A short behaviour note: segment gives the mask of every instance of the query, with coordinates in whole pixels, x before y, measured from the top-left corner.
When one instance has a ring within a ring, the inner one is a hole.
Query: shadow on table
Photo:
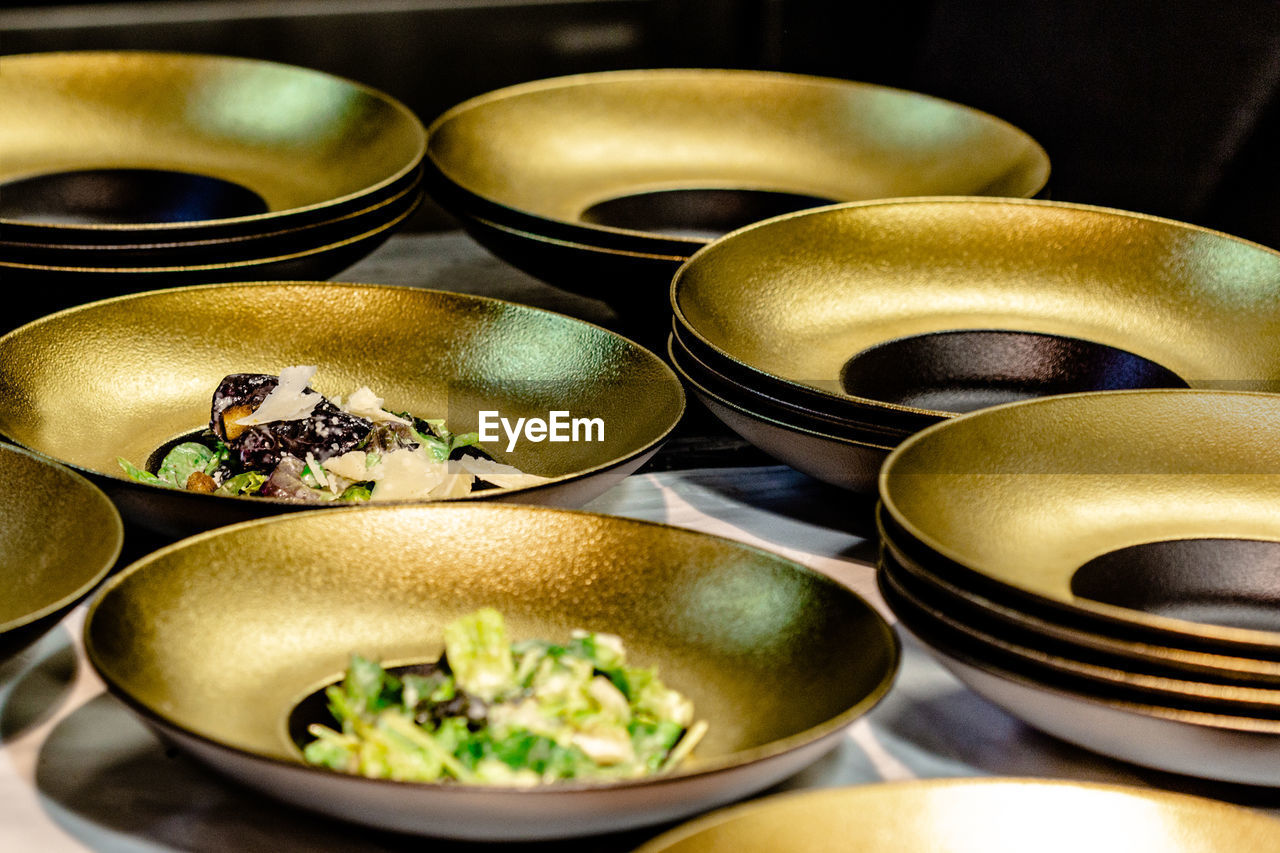
[[[273,801],[254,791],[233,784],[165,745],[117,699],[103,693],[64,718],[50,733],[39,755],[36,777],[44,808],[62,829],[92,849],[117,849],[128,839],[149,850],[221,851],[390,851],[431,849],[435,853],[493,850],[495,846],[418,838],[346,824]],[[657,827],[630,833],[559,842],[501,845],[505,853],[580,853],[630,850],[667,827]]]
[[[0,666],[0,745],[11,741],[48,719],[69,695],[76,676],[76,657],[71,638],[65,627],[58,626],[31,647]]]

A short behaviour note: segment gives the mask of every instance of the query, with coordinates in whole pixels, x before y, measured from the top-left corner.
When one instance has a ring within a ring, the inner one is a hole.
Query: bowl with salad
[[[91,604],[83,633],[89,659],[110,690],[168,741],[233,780],[308,810],[385,829],[448,838],[492,841],[549,839],[619,831],[676,820],[767,788],[802,769],[839,743],[847,728],[888,690],[900,655],[892,630],[865,600],[834,580],[773,553],[687,529],[583,511],[496,503],[446,504],[327,509],[244,522],[197,535],[143,557],[108,581]]]
[[[685,397],[678,379],[658,356],[613,332],[570,317],[501,300],[415,288],[331,282],[269,282],[172,288],[93,302],[44,317],[0,337],[0,434],[83,473],[109,494],[129,526],[166,540],[253,518],[305,509],[384,503],[493,500],[564,506],[580,506],[635,470],[661,446],[683,413]]]

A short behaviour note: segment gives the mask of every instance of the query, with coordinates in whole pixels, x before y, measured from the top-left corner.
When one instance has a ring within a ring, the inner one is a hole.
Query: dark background
[[[1046,146],[1053,164],[1051,197],[1142,211],[1214,227],[1279,248],[1280,239],[1280,0],[888,0],[882,3],[831,0],[598,0],[172,0],[168,2],[0,3],[0,53],[93,48],[136,48],[212,52],[280,60],[340,74],[390,92],[428,120],[468,96],[515,82],[588,70],[668,66],[767,68],[842,77],[922,91],[987,110],[1025,129]],[[449,227],[449,217],[429,204],[414,224],[419,228]]]

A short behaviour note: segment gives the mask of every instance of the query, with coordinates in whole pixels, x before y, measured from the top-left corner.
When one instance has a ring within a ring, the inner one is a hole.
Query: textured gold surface
[[[76,473],[22,449],[0,443],[0,591],[0,636],[68,606],[85,594],[106,575],[118,556],[123,542],[123,529],[118,511],[101,491]]]
[[[146,712],[205,739],[277,760],[301,761],[285,730],[285,719],[298,700],[340,675],[351,651],[393,662],[434,660],[440,653],[443,625],[471,609],[490,604],[506,614],[513,638],[564,637],[574,627],[618,633],[637,663],[658,665],[665,681],[690,696],[711,730],[681,774],[737,767],[811,742],[848,724],[886,691],[897,665],[897,644],[889,628],[867,603],[840,584],[777,555],[684,529],[595,514],[521,506],[475,504],[327,510],[232,526],[185,540],[142,559],[108,582],[93,604],[84,632],[89,657],[110,685]]]
[[[276,282],[189,287],[131,295],[71,309],[37,320],[0,338],[0,434],[75,467],[119,479],[118,455],[140,464],[162,443],[207,425],[212,392],[225,374],[240,372],[275,372],[294,364],[318,365],[314,386],[320,393],[345,395],[367,384],[394,410],[447,419],[456,433],[477,429],[479,409],[497,410],[504,417],[546,417],[552,408],[604,421],[604,441],[518,443],[513,452],[488,444],[496,458],[560,482],[582,477],[655,448],[678,422],[685,403],[679,380],[656,355],[613,333],[569,317],[493,299],[412,288],[321,282]],[[201,502],[271,502],[267,499],[206,497]],[[172,493],[138,483],[138,488],[164,496]]]
[[[1084,611],[1189,636],[1276,645],[1280,637],[1271,632],[1187,622],[1073,596],[1070,580],[1077,569],[1092,558],[1127,546],[1170,539],[1211,538],[1280,539],[1280,395],[1221,391],[1167,390],[1070,395],[993,408],[942,423],[914,435],[891,453],[881,470],[879,488],[885,510],[911,536],[940,555],[1008,587]]]
[[[637,853],[769,853],[786,849],[811,853],[1025,853],[1231,853],[1280,849],[1280,822],[1257,812],[1205,798],[1116,785],[996,778],[931,780],[879,784],[778,795],[717,812],[670,831],[638,849]]]
[[[678,272],[670,294],[679,320],[695,337],[755,371],[783,379],[802,392],[848,401],[839,384],[840,369],[848,359],[865,348],[898,337],[954,329],[1008,329],[1076,337],[1127,350],[1173,370],[1195,388],[1232,381],[1247,389],[1280,388],[1280,252],[1190,225],[1107,209],[1031,200],[909,199],[832,207],[775,219],[737,231],[701,251]]]
[[[457,105],[430,124],[427,157],[447,179],[486,200],[524,214],[586,227],[582,212],[603,201],[646,192],[683,189],[742,189],[786,192],[839,201],[909,195],[1033,195],[1046,184],[1049,158],[1033,139],[1007,123],[964,106],[915,93],[866,84],[800,75],[748,71],[663,69],[586,74],[533,82],[497,90]],[[627,229],[593,225],[588,230],[627,233]]]
[[[0,113],[10,118],[0,124],[0,182],[57,172],[87,169],[142,168],[194,173],[224,180],[256,192],[267,204],[269,212],[248,219],[266,219],[367,194],[418,167],[425,150],[425,129],[405,106],[365,86],[309,69],[242,58],[169,53],[85,51],[0,57]],[[71,230],[130,229],[123,225],[76,225]],[[169,223],[173,229],[192,228],[193,222]],[[165,228],[166,224],[147,224],[138,228]]]

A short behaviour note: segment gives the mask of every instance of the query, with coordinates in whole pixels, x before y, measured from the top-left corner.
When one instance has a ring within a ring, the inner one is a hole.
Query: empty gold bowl
[[[849,81],[787,73],[709,69],[652,69],[592,73],[530,82],[493,91],[456,105],[429,124],[426,169],[432,195],[500,256],[552,282],[611,301],[633,301],[630,288],[643,285],[661,309],[661,291],[673,270],[654,259],[685,259],[714,236],[781,212],[839,201],[917,195],[1033,196],[1045,186],[1050,168],[1046,153],[1029,135],[983,112],[917,93]],[[575,274],[578,262],[609,265],[626,283]],[[641,270],[653,270],[653,277],[643,282]]]
[[[327,220],[361,209],[410,185],[418,176],[427,137],[419,119],[399,102],[368,87],[310,69],[237,57],[139,51],[82,51],[17,55],[0,58],[0,111],[10,119],[0,126],[0,182],[5,188],[0,207],[0,232],[5,240],[48,244],[155,243],[244,235]]]
[[[547,419],[552,411],[604,422],[588,441],[506,440],[485,445],[496,459],[551,479],[540,486],[479,492],[464,500],[501,500],[568,505],[581,505],[636,469],[657,450],[681,417],[685,399],[679,380],[658,356],[613,333],[563,315],[488,298],[401,287],[323,282],[275,282],[197,286],[134,294],[69,309],[22,326],[0,338],[0,434],[84,472],[109,493],[128,522],[173,537],[219,525],[300,508],[276,499],[219,497],[167,489],[123,479],[118,456],[141,466],[160,445],[208,426],[212,393],[224,375],[241,372],[276,373],[290,365],[316,365],[315,390],[343,396],[366,384],[397,411],[447,419],[455,433],[477,430],[481,411],[495,411],[513,423],[520,417]]]
[[[1228,853],[1239,850],[1263,850],[1280,846],[1280,822],[1259,812],[1206,798],[1126,786],[1018,778],[920,780],[801,792],[774,796],[719,811],[674,829],[637,849],[637,853],[765,853],[787,849],[821,853],[1012,853],[1035,849],[1041,853]]]
[[[1275,568],[1280,549],[1280,394],[1183,389],[1069,395],[1001,406],[947,421],[908,438],[889,455],[880,473],[879,493],[886,513],[907,546],[916,543],[932,555],[927,567],[942,578],[1057,622],[1113,636],[1191,650],[1280,661],[1280,623],[1276,618]]]
[[[693,345],[719,354],[721,371],[736,370],[739,380],[834,414],[913,431],[953,416],[954,412],[850,395],[846,390],[846,365],[872,348],[897,339],[924,340],[955,331],[1009,331],[1080,340],[1123,351],[1167,369],[1193,388],[1280,389],[1280,252],[1194,225],[1111,209],[1037,200],[937,198],[905,199],[834,206],[772,219],[727,235],[691,258],[673,279],[670,299],[683,336]],[[1001,371],[990,371],[993,386]]]
[[[0,597],[0,661],[17,653],[48,631],[107,575],[119,555],[123,542],[123,529],[119,513],[101,490],[75,472],[26,450],[0,443],[0,584],[5,591]]]
[[[581,512],[497,503],[328,510],[260,520],[200,534],[142,558],[108,583],[92,603],[84,631],[88,657],[113,692],[168,738],[231,778],[299,806],[388,829],[479,840],[534,839],[604,832],[680,818],[762,789],[812,762],[890,687],[899,652],[892,631],[870,605],[849,589],[790,560],[746,545],[671,526]],[[575,628],[616,633],[636,663],[658,665],[663,681],[688,695],[710,729],[686,764],[664,777],[609,784],[572,783],[528,788],[497,788],[373,780],[305,765],[289,732],[289,717],[301,700],[340,677],[352,651],[390,663],[433,662],[440,654],[444,624],[485,604],[504,613],[513,638],[562,638]]]

